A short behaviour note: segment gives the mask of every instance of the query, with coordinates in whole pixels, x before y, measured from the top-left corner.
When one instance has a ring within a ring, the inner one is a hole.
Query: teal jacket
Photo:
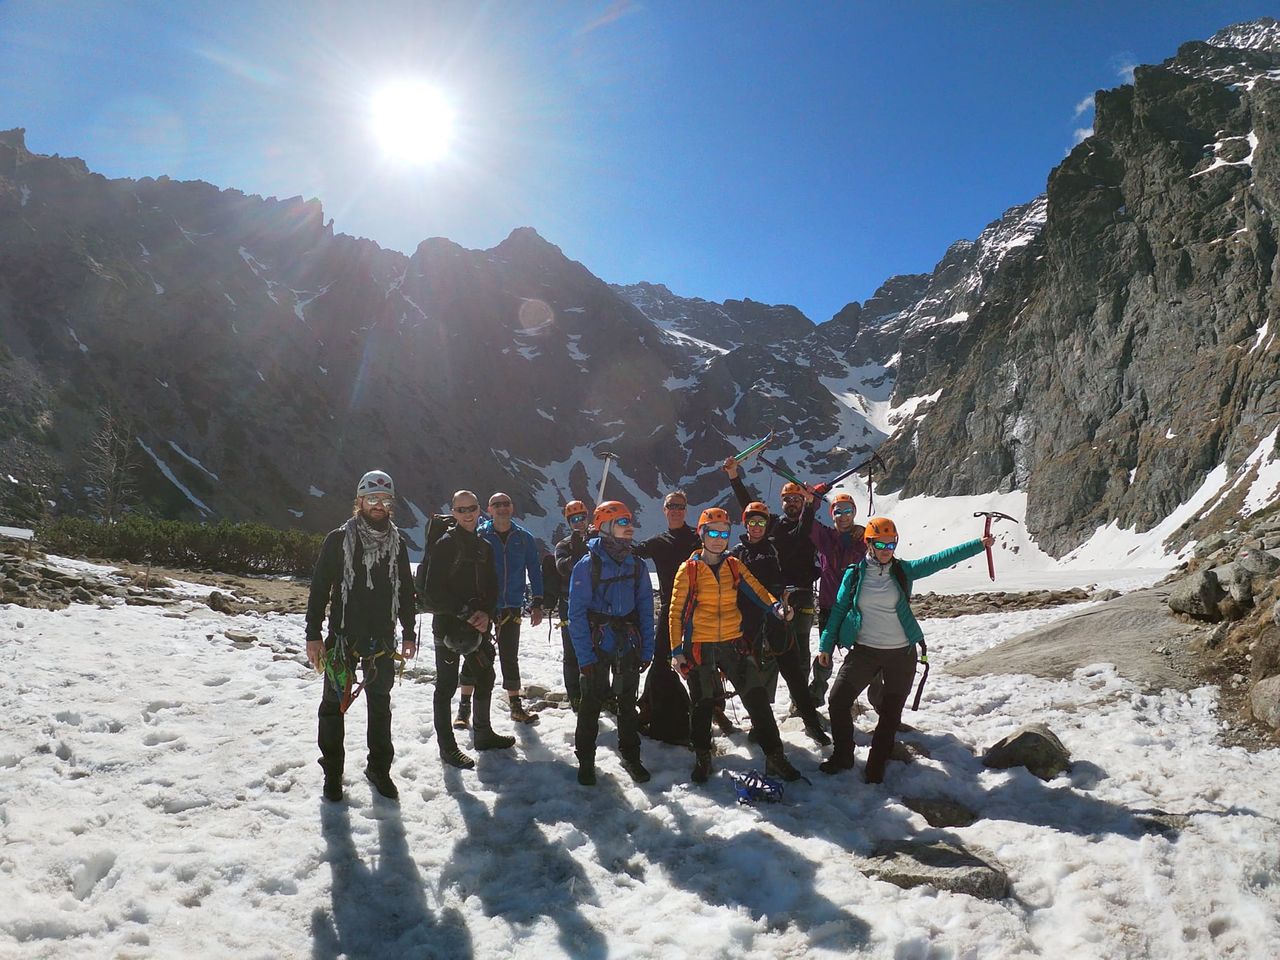
[[[983,552],[984,548],[981,540],[974,540],[914,561],[894,559],[891,563],[891,571],[900,585],[905,580],[907,592],[900,595],[895,610],[910,644],[915,644],[923,639],[923,633],[912,612],[909,603],[910,589],[915,582]],[[862,615],[858,605],[863,573],[870,561],[865,559],[848,567],[843,576],[836,600],[820,639],[819,652],[830,654],[836,645],[846,648],[854,647],[861,627]]]

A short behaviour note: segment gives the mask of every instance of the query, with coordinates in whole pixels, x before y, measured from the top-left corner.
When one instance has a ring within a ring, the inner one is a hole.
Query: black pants
[[[497,637],[498,655],[501,668],[502,684],[504,691],[519,691],[521,687],[521,679],[518,661],[521,621],[520,609],[504,609],[499,611],[494,627]],[[476,677],[469,672],[470,657],[463,667],[460,681],[462,686],[477,686]]]
[[[602,653],[581,681],[582,699],[578,709],[575,742],[575,749],[579,760],[589,762],[594,759],[599,729],[599,715],[603,702],[612,695],[617,701],[618,751],[624,756],[638,756],[640,748],[636,699],[639,688],[640,663],[638,650],[628,643],[623,650],[610,655]]]
[[[892,750],[904,706],[910,692],[916,669],[917,658],[915,645],[886,651],[856,644],[846,656],[833,685],[829,703],[833,749],[832,759],[843,765],[852,765],[854,753],[852,707],[858,696],[879,673],[883,678],[883,698],[877,709],[879,718],[874,732],[866,769],[868,777],[882,777]]]
[[[767,755],[781,748],[781,739],[764,686],[765,678],[752,653],[744,653],[738,649],[735,641],[700,644],[694,668],[688,676],[691,702],[691,743],[696,751],[711,751],[711,724],[717,696],[718,673],[723,672],[738,694],[750,718],[759,743]]]
[[[816,704],[820,704],[826,699],[831,677],[835,668],[834,663],[835,654],[840,648],[836,647],[833,651],[833,665],[824,667],[814,659],[812,666],[812,679],[808,687],[811,700]],[[883,680],[878,673],[867,686],[867,700],[878,711],[883,699]],[[818,618],[819,628],[819,638],[825,629],[830,613],[830,608],[819,608]]]
[[[391,737],[391,718],[390,693],[395,677],[395,661],[393,657],[385,655],[359,662],[364,686],[361,696],[366,702],[368,720],[367,729],[368,767],[375,772],[388,772],[395,755]],[[341,696],[326,676],[321,702],[318,709],[318,744],[321,754],[321,763],[327,774],[340,777],[344,769],[345,751],[345,718],[340,708]],[[349,668],[355,669],[354,657]]]
[[[491,730],[490,705],[495,679],[493,666],[494,650],[492,642],[485,636],[476,650],[464,657],[444,644],[438,635],[435,643],[436,677],[433,703],[435,728],[439,747],[442,751],[456,746],[456,740],[451,721],[451,702],[459,684],[460,670],[471,675],[470,685],[474,686],[472,721],[476,730]]]
[[[567,695],[572,702],[578,700],[582,697],[580,674],[576,653],[570,634],[566,617],[562,615],[560,629],[562,637],[563,657],[563,677]]]
[[[786,684],[797,715],[803,719],[806,725],[814,725],[821,726],[821,720],[809,691],[805,670],[808,660],[807,653],[802,653],[798,646],[791,646],[784,653],[772,658],[773,670],[776,675],[780,675]]]

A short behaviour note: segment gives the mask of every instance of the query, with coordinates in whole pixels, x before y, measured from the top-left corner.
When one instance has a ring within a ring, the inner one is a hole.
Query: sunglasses
[[[512,502],[508,500],[509,501],[494,501],[489,504],[490,509],[508,508],[512,507]]]
[[[727,540],[730,535],[730,531],[704,530],[703,536],[718,540],[723,539]]]
[[[897,541],[888,541],[874,540],[870,542],[872,547],[878,550],[892,550],[896,549]]]
[[[364,498],[367,505],[371,507],[378,507],[389,508],[394,499],[389,495],[380,495],[369,495]]]
[[[479,504],[474,504],[469,506],[456,506],[452,508],[453,512],[468,514],[476,513],[479,509]]]
[[[855,510],[851,508],[847,508],[843,509],[837,509],[833,511],[833,516],[850,516],[854,514]]]
[[[800,495],[786,495],[781,497],[782,502],[787,503],[797,503],[803,501],[804,497]]]
[[[752,518],[746,522],[746,527],[763,527],[767,526],[768,520],[761,518]]]
[[[626,517],[618,517],[611,521],[617,526],[626,527],[634,525],[632,518]]]
[[[587,518],[587,514],[577,514],[569,516],[567,519],[569,524],[575,524],[580,522],[584,522]]]
[[[683,511],[687,509],[687,504],[683,503],[674,503],[664,504],[664,510],[671,511]]]

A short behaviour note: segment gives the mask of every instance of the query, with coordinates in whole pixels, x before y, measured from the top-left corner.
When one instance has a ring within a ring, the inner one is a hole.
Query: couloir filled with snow
[[[820,755],[793,719],[781,722],[790,756],[812,781],[788,786],[783,804],[742,808],[721,772],[702,788],[689,785],[689,751],[644,741],[652,783],[633,786],[616,762],[612,721],[603,720],[597,788],[577,786],[572,747],[573,713],[547,708],[540,726],[517,728],[514,751],[482,754],[475,772],[441,768],[431,723],[430,646],[393,693],[400,806],[377,799],[362,777],[364,706],[358,700],[348,722],[347,800],[336,806],[322,801],[314,740],[321,681],[301,657],[302,621],[294,615],[224,617],[203,606],[192,589],[176,617],[158,608],[75,606],[54,613],[0,605],[0,692],[4,705],[0,759],[0,955],[6,958],[573,957],[1271,957],[1279,955],[1280,868],[1276,854],[1280,754],[1221,747],[1214,689],[1144,694],[1101,663],[1060,682],[1021,676],[950,678],[945,664],[1080,607],[925,622],[934,666],[921,712],[906,715],[931,758],[891,766],[884,786],[869,787],[855,774],[831,779],[815,771]],[[900,889],[861,870],[877,847],[906,838],[949,838],[995,860],[1011,877],[1011,896],[995,903],[927,888]],[[974,755],[1021,723],[1047,722],[1075,756],[1074,771],[1045,784],[1024,770],[988,771]],[[526,625],[521,656],[527,681],[560,688],[559,637]],[[903,797],[953,798],[982,816],[968,828],[936,830],[900,802]],[[740,734],[720,739],[719,771],[760,767],[756,749]],[[1180,833],[1146,832],[1140,820],[1155,810],[1190,817]],[[231,626],[257,635],[257,643],[238,646],[221,633]],[[859,766],[869,739],[869,717],[859,720]],[[495,708],[497,730],[513,725]]]

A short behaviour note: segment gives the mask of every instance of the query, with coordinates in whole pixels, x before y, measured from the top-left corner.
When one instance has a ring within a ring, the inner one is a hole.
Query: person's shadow
[[[535,806],[539,802],[535,785],[540,779],[538,768],[549,763],[567,773],[571,768],[559,761],[524,761],[515,775],[528,789],[520,790],[518,782],[510,782],[498,790],[492,811],[468,791],[463,776],[453,767],[444,768],[445,789],[456,799],[465,824],[465,833],[456,841],[438,880],[440,887],[455,886],[463,897],[477,896],[487,917],[499,916],[511,924],[529,925],[542,916],[558,925],[558,941],[565,954],[581,960],[604,960],[609,952],[606,936],[589,922],[581,908],[583,904],[599,905],[596,892],[586,873],[565,845],[549,841],[539,828]]]
[[[313,960],[336,960],[339,956],[355,960],[390,957],[471,958],[474,954],[470,933],[461,915],[450,907],[437,919],[427,907],[423,883],[409,850],[398,806],[375,799],[370,815],[377,823],[379,850],[368,866],[361,860],[352,832],[349,805],[324,803],[321,810],[321,826],[331,873],[332,910],[315,909],[312,914]]]

